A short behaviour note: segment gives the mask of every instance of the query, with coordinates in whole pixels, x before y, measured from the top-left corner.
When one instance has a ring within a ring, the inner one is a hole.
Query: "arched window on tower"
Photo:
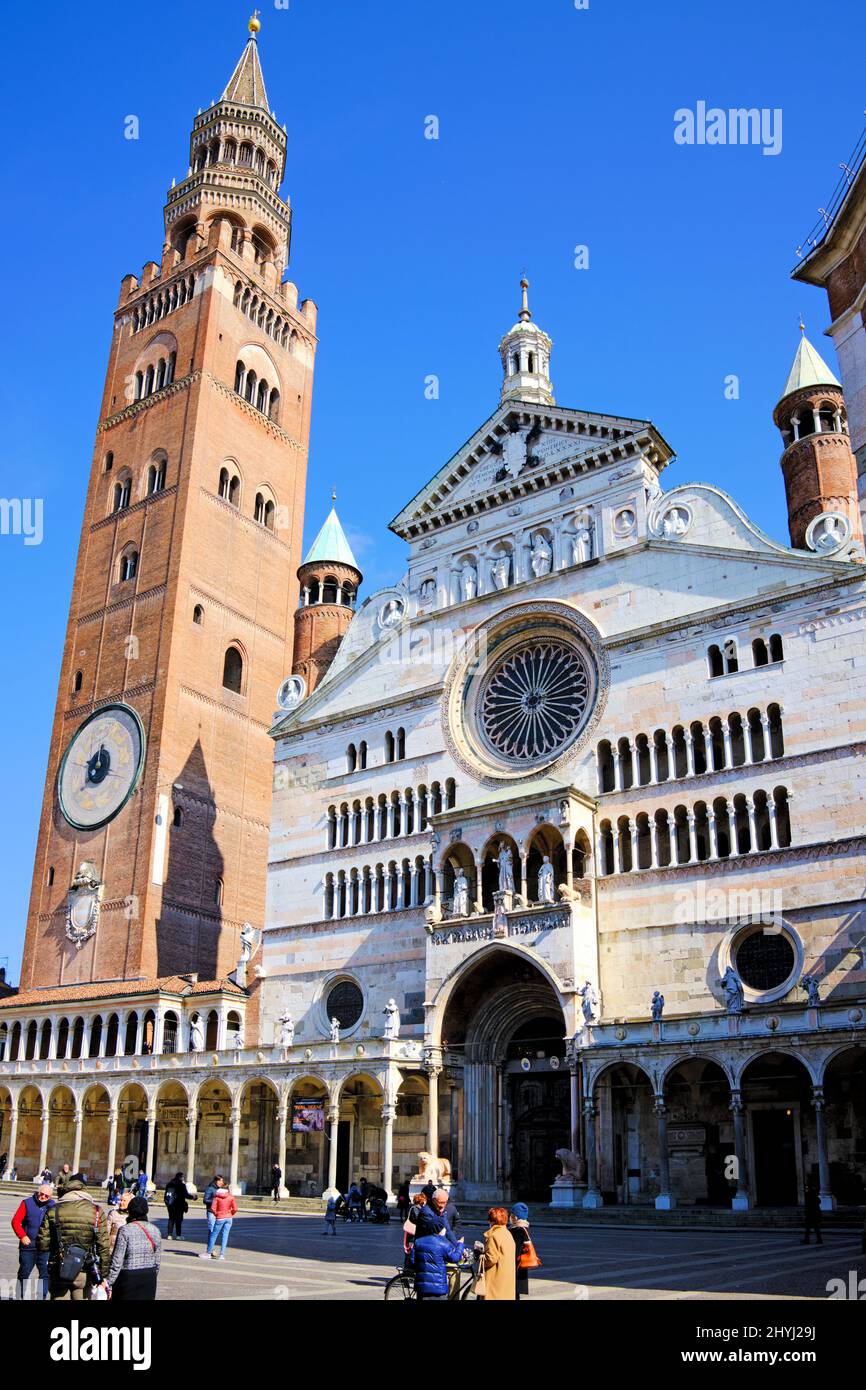
[[[769,662],[769,656],[766,641],[762,638],[757,638],[752,641],[753,664],[756,667],[766,666]]]
[[[230,481],[228,499],[233,506],[237,507],[240,503],[240,480],[237,475],[233,475]]]
[[[128,476],[120,479],[115,483],[113,491],[113,503],[112,510],[115,512],[122,510],[129,506],[131,493],[131,478]]]
[[[139,554],[134,548],[125,552],[121,557],[119,569],[119,577],[120,583],[135,579],[138,570]]]
[[[152,495],[163,490],[165,486],[166,463],[164,459],[156,461],[149,466],[147,489],[148,495]]]
[[[154,386],[154,376],[155,370],[152,363],[145,371],[144,392],[144,396],[146,397],[153,393]]]
[[[220,469],[218,491],[221,498],[228,500],[230,487],[230,477],[228,469],[224,467]]]
[[[257,407],[262,413],[266,413],[269,397],[269,386],[265,379],[259,380],[256,403]]]
[[[279,415],[279,407],[280,395],[277,389],[273,388],[270,393],[270,398],[267,411],[269,418],[273,421],[278,421]]]
[[[724,674],[724,664],[720,647],[716,644],[712,644],[707,650],[708,671],[711,678],[717,677]]]
[[[254,404],[255,400],[255,394],[257,382],[257,376],[254,370],[250,370],[247,375],[244,393],[244,398],[250,403]]]
[[[204,610],[201,604],[197,604],[194,608],[193,613],[193,623],[198,626],[203,626],[204,616]]]
[[[234,389],[236,393],[243,395],[244,391],[245,378],[246,374],[246,368],[243,361],[239,360],[236,365],[236,369]]]
[[[83,680],[83,672],[79,669],[75,674],[73,686],[74,693],[81,692]]]
[[[783,640],[781,634],[775,633],[771,635],[769,643],[769,654],[771,663],[781,662],[784,658]]]
[[[240,694],[242,690],[243,674],[243,660],[241,654],[236,647],[232,646],[225,651],[222,686],[235,693]]]

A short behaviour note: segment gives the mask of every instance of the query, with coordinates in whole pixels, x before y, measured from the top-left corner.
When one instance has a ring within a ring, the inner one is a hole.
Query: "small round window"
[[[795,954],[792,944],[785,935],[777,931],[759,930],[749,934],[736,949],[735,966],[743,982],[748,988],[757,992],[771,991],[779,988],[790,978],[795,966]]]
[[[329,1019],[337,1018],[342,1030],[351,1029],[360,1020],[363,1010],[363,994],[358,985],[351,981],[341,981],[330,990],[327,999],[326,1008]]]

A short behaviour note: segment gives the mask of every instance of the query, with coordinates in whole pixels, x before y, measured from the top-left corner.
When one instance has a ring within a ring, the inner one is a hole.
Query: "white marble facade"
[[[261,1005],[263,1039],[272,1040],[287,1009],[296,1024],[291,1067],[330,1092],[351,1077],[406,1141],[379,1147],[387,1187],[411,1175],[414,1146],[450,1156],[462,1195],[542,1198],[559,1169],[557,1147],[586,1155],[587,1174],[576,1201],[728,1202],[785,1201],[814,1174],[826,1205],[850,1199],[865,1176],[864,1155],[850,1135],[850,1109],[862,1107],[866,977],[864,960],[866,575],[856,556],[795,551],[766,537],[721,489],[705,483],[660,487],[672,451],[652,424],[508,398],[391,524],[409,545],[407,576],[361,604],[331,668],[313,695],[274,724],[276,762]],[[764,1160],[793,1112],[795,1157],[777,1192]],[[312,1067],[329,1035],[330,1001],[337,986],[346,1010],[339,1055]],[[744,1012],[728,1015],[718,981],[729,964],[744,977]],[[381,1062],[385,1010],[393,996],[402,1014],[401,1043]],[[498,899],[501,848],[511,851],[513,887]],[[802,975],[816,977],[821,1005],[807,1010]],[[349,747],[364,742],[367,766],[350,771]],[[663,1018],[651,1022],[653,991],[665,996]]]

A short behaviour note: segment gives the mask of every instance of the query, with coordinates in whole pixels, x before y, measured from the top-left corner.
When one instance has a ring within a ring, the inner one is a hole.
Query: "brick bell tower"
[[[794,548],[806,548],[806,533],[810,522],[822,512],[842,513],[851,522],[853,539],[862,543],[863,538],[857,491],[857,471],[848,432],[844,397],[840,383],[809,341],[801,324],[801,340],[783,392],[774,412],[774,420],[786,445],[780,462],[785,482],[791,543]]]
[[[203,981],[224,977],[238,962],[241,926],[263,924],[273,750],[268,734],[276,689],[290,665],[301,541],[316,335],[316,307],[282,277],[289,258],[291,212],[280,190],[286,163],[286,133],[270,111],[257,46],[258,19],[252,19],[246,46],[219,101],[198,114],[191,130],[189,172],[168,192],[162,258],[122,281],[87,493],[51,740],[21,978],[21,988],[197,972]]]
[[[300,587],[300,603],[295,616],[294,661],[292,672],[305,678],[308,693],[312,692],[331,664],[354,614],[357,592],[363,578],[334,507],[331,511],[298,571]]]

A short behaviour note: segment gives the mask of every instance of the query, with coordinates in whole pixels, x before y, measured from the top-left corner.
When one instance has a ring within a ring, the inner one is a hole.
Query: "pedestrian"
[[[52,1170],[47,1167],[42,1170],[40,1177],[42,1183],[46,1183],[53,1186],[54,1176]]]
[[[155,1300],[161,1253],[161,1238],[157,1226],[147,1219],[149,1210],[147,1200],[140,1196],[132,1196],[129,1202],[126,1222],[118,1232],[111,1257],[107,1281],[113,1301]]]
[[[203,1201],[206,1213],[208,1236],[212,1233],[215,1223],[215,1218],[213,1214],[212,1207],[213,1200],[220,1187],[224,1185],[224,1180],[221,1174],[216,1174],[206,1188],[203,1197]]]
[[[110,1251],[112,1251],[119,1231],[126,1223],[128,1209],[134,1195],[130,1188],[120,1194],[117,1205],[112,1207],[108,1214]]]
[[[49,1296],[52,1301],[64,1300],[81,1301],[91,1297],[96,1286],[104,1285],[108,1267],[110,1244],[108,1222],[103,1211],[86,1193],[83,1174],[69,1174],[64,1190],[41,1224],[37,1239],[37,1250],[49,1252]]]
[[[412,1250],[417,1232],[417,1226],[420,1212],[427,1204],[426,1194],[422,1191],[417,1193],[409,1208],[406,1218],[403,1225],[404,1270],[411,1271],[413,1267],[412,1262]]]
[[[325,1228],[322,1234],[336,1236],[336,1225],[338,1208],[341,1200],[339,1196],[331,1195],[328,1199],[324,1215]]]
[[[449,1296],[449,1264],[459,1264],[463,1258],[464,1247],[439,1234],[428,1234],[416,1238],[412,1250],[412,1263],[414,1271],[416,1298],[423,1301],[446,1301]]]
[[[148,1174],[143,1168],[139,1173],[135,1186],[136,1195],[146,1198],[149,1180]]]
[[[433,1196],[419,1212],[416,1222],[418,1236],[435,1233],[444,1235],[454,1243],[462,1240],[460,1216],[446,1189],[434,1189]]]
[[[531,1268],[540,1268],[541,1262],[537,1255],[529,1230],[529,1209],[525,1203],[519,1202],[513,1205],[509,1218],[510,1231],[515,1244],[516,1274],[516,1296],[518,1300],[529,1295],[529,1286],[528,1273]]]
[[[489,1228],[484,1235],[484,1252],[482,1264],[484,1275],[485,1301],[516,1301],[516,1271],[515,1242],[507,1228],[508,1214],[506,1208],[496,1207],[488,1211]]]
[[[0,1180],[2,1180],[5,1175],[8,1161],[8,1151],[4,1151],[0,1156]]]
[[[211,1207],[214,1223],[208,1239],[208,1245],[205,1257],[224,1260],[233,1218],[237,1211],[237,1203],[227,1187],[223,1184],[214,1195]],[[218,1256],[215,1248],[218,1241],[220,1245],[220,1252]]]
[[[411,1203],[410,1196],[410,1182],[406,1179],[398,1188],[396,1198],[396,1202],[399,1218],[402,1223],[406,1221]]]
[[[422,1189],[427,1199],[428,1204],[432,1203],[432,1200],[436,1190],[436,1185],[431,1178],[428,1181]]]
[[[282,1170],[276,1161],[272,1166],[272,1190],[273,1200],[278,1203],[280,1201],[280,1197],[282,1182]]]
[[[43,1181],[34,1194],[21,1202],[12,1219],[12,1227],[19,1241],[18,1296],[22,1301],[28,1296],[24,1290],[36,1267],[41,1281],[41,1300],[48,1299],[48,1250],[37,1250],[37,1240],[39,1231],[49,1210],[55,1206],[51,1185]]]
[[[59,1172],[56,1187],[56,1192],[58,1199],[62,1196],[72,1176],[69,1163],[64,1163]]]
[[[188,1201],[189,1195],[181,1172],[177,1172],[165,1187],[164,1199],[167,1210],[167,1228],[166,1239],[181,1239],[183,1219],[189,1208]]]
[[[816,1244],[823,1244],[821,1217],[820,1196],[818,1186],[813,1177],[806,1184],[804,1211],[804,1220],[805,1224],[804,1235],[801,1243],[807,1246],[810,1242],[810,1233],[814,1230],[816,1238]]]

